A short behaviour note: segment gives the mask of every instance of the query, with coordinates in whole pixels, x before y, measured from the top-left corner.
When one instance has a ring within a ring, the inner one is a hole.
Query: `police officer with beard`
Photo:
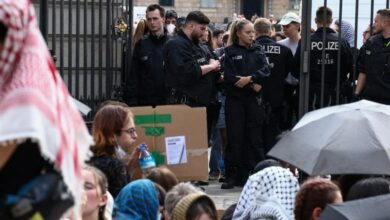
[[[348,79],[348,73],[350,73],[352,69],[352,50],[347,41],[343,39],[339,42],[339,38],[337,33],[329,27],[332,22],[332,10],[326,7],[319,7],[316,12],[315,22],[317,26],[317,30],[311,35],[310,64],[310,74],[309,97],[309,110],[313,110],[332,105],[340,104],[336,102],[337,88],[340,85],[340,92],[342,87]],[[340,66],[340,77],[339,75],[340,84],[337,86],[337,74],[338,50],[341,50],[342,64]],[[324,86],[323,103],[321,103],[321,86],[322,82]],[[322,65],[325,64],[324,81],[322,81]],[[322,57],[323,49],[325,49],[325,58]],[[325,31],[325,42],[323,42],[323,34]],[[300,47],[296,54],[300,56]]]
[[[280,134],[279,121],[283,116],[283,107],[282,107],[285,85],[285,79],[290,71],[292,71],[293,57],[291,50],[287,47],[277,43],[271,38],[271,31],[272,24],[267,18],[257,18],[254,24],[256,38],[255,42],[261,46],[268,59],[271,75],[265,82],[263,85],[263,97],[265,102],[267,119],[264,124],[263,137],[265,152],[267,153],[275,143],[276,137]]]
[[[217,81],[220,77],[219,71],[220,65],[219,61],[208,57],[199,44],[199,40],[207,30],[207,26],[210,21],[206,15],[199,11],[193,11],[188,14],[184,26],[172,40],[168,41],[163,50],[164,64],[164,70],[167,76],[167,85],[169,89],[168,100],[169,104],[186,104],[192,107],[200,106],[209,107],[211,102],[215,100],[215,86]],[[210,131],[210,121],[208,121],[208,131]]]
[[[226,88],[226,98],[225,111],[227,131],[227,144],[225,152],[225,158],[226,180],[221,186],[222,189],[229,189],[235,186],[243,186],[256,164],[264,159],[264,153],[262,137],[262,128],[264,120],[264,108],[262,104],[261,90],[264,83],[270,74],[267,61],[264,53],[259,45],[253,43],[255,35],[253,25],[249,20],[238,20],[232,24],[228,45],[225,49],[224,72],[224,77]]]
[[[390,9],[382,9],[377,11],[374,24],[374,30],[377,34],[367,40],[366,44],[361,47],[358,63],[358,70],[359,72],[358,81],[355,92],[356,99],[362,97],[366,99],[385,104],[390,104]]]
[[[149,30],[149,34],[140,39],[135,45],[133,56],[132,73],[136,79],[137,97],[137,105],[144,106],[152,105],[153,106],[166,104],[165,75],[163,71],[163,57],[162,52],[164,44],[168,41],[168,37],[164,30],[164,15],[165,11],[164,8],[157,4],[152,4],[147,7],[146,12],[147,25]]]

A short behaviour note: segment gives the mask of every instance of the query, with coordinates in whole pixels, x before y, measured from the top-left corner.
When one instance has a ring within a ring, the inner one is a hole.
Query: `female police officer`
[[[261,100],[261,86],[270,74],[265,55],[259,45],[253,44],[255,38],[255,34],[253,24],[247,20],[239,20],[234,23],[230,30],[229,46],[225,50],[225,70],[224,74],[226,87],[226,103],[225,110],[228,142],[225,153],[226,181],[221,187],[223,189],[229,189],[235,186],[243,186],[248,178],[249,174],[255,165],[264,158],[262,146],[262,125],[265,116]]]

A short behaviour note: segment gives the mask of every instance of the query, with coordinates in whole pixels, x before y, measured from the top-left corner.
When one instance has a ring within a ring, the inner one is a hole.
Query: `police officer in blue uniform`
[[[169,38],[164,30],[164,15],[165,11],[164,8],[157,4],[152,4],[147,7],[146,12],[146,16],[149,34],[141,38],[135,45],[133,56],[132,71],[136,79],[137,97],[136,104],[142,106],[146,106],[150,105],[153,106],[166,104],[166,95],[167,91],[165,87],[165,75],[163,71],[163,59],[162,50],[164,45],[168,40]]]
[[[254,26],[256,37],[255,42],[261,46],[267,58],[271,73],[269,78],[263,86],[263,96],[265,103],[266,116],[267,116],[264,126],[263,137],[265,152],[269,151],[276,141],[276,137],[280,134],[279,121],[283,116],[283,106],[282,106],[284,95],[285,84],[285,79],[290,71],[292,71],[293,57],[291,50],[287,47],[277,43],[271,38],[271,29],[272,25],[268,19],[264,18],[260,18],[255,20]]]
[[[256,164],[264,159],[264,153],[262,137],[262,128],[264,120],[264,109],[262,103],[261,90],[264,83],[270,74],[267,61],[264,53],[259,45],[253,44],[255,37],[253,25],[249,20],[239,20],[232,24],[230,33],[229,46],[225,48],[224,73],[224,77],[226,88],[226,98],[225,111],[228,143],[226,147],[225,156],[226,182],[221,185],[221,189],[229,189],[235,186],[243,186]]]
[[[382,9],[377,11],[374,24],[374,31],[378,33],[370,38],[360,50],[358,64],[358,70],[359,74],[357,86],[355,92],[355,96],[357,99],[361,97],[366,99],[384,104],[390,104],[390,9]]]
[[[167,42],[163,49],[164,68],[167,78],[167,86],[169,90],[168,99],[168,104],[185,104],[194,107],[207,107],[208,112],[216,98],[216,84],[220,76],[219,70],[220,68],[220,61],[211,58],[200,46],[199,40],[205,33],[210,20],[201,11],[192,11],[187,16],[184,26],[173,39]],[[213,119],[208,116],[207,118],[208,132],[210,136],[211,123]]]
[[[185,25],[172,40],[168,41],[163,50],[164,64],[164,70],[167,75],[167,85],[170,89],[169,94],[169,104],[187,104],[191,106],[207,106],[212,98],[211,92],[214,89],[216,76],[215,73],[219,70],[220,66],[219,61],[212,59],[207,59],[207,56],[199,45],[199,39],[204,33],[210,21],[202,12],[198,11],[190,12],[186,18]]]
[[[310,62],[310,74],[309,97],[309,110],[313,110],[332,105],[340,104],[336,102],[337,89],[338,85],[341,91],[341,87],[348,79],[348,73],[351,73],[353,60],[352,51],[348,43],[345,39],[341,38],[340,43],[338,35],[334,30],[329,27],[332,22],[332,10],[326,7],[319,7],[316,12],[315,22],[317,26],[317,30],[311,35]],[[339,85],[337,84],[338,76],[337,78],[338,60],[338,50],[341,50],[342,65],[340,63],[340,68]],[[325,64],[324,81],[322,79],[322,65]],[[324,84],[324,94],[321,94],[321,85]],[[300,45],[297,52],[298,57],[300,54]],[[325,57],[322,57],[323,49],[325,49]],[[325,31],[325,42],[323,42],[323,34]],[[323,95],[323,103],[321,103],[321,95]]]

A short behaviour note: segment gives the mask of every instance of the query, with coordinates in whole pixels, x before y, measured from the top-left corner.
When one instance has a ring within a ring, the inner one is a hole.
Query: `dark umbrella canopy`
[[[320,217],[320,220],[390,220],[390,194],[386,195],[376,196],[363,199],[346,202],[344,203],[327,205]]]
[[[289,163],[311,175],[338,174],[383,174],[390,175],[390,106],[380,104],[363,100],[355,103],[331,107],[322,109],[306,114],[294,128],[294,129],[279,141],[269,153],[269,155]]]

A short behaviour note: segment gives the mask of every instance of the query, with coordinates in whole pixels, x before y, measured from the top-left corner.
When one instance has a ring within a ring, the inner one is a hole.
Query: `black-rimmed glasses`
[[[126,132],[132,136],[133,138],[136,134],[136,129],[133,127],[128,129],[122,130],[120,131],[125,132]]]

